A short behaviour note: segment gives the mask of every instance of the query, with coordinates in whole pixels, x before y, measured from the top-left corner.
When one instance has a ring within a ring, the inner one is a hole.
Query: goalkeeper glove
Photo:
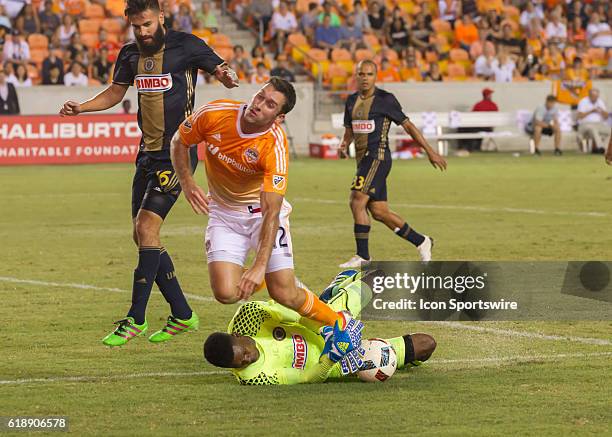
[[[359,347],[361,343],[361,332],[364,326],[362,322],[351,317],[344,312],[345,324],[344,330],[340,328],[338,321],[334,324],[334,327],[326,326],[322,328],[321,335],[325,341],[325,345],[323,350],[322,355],[327,355],[330,359],[334,363],[339,361],[350,352]]]

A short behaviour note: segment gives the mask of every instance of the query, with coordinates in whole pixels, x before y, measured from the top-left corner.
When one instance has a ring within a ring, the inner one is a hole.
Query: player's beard
[[[156,53],[160,50],[164,43],[165,33],[164,35],[163,25],[160,23],[150,42],[143,42],[140,38],[136,37],[136,41],[140,52],[145,56],[150,56]]]

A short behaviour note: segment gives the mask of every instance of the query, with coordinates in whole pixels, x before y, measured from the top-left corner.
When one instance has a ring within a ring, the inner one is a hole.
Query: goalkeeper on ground
[[[240,383],[244,385],[260,385],[314,383],[355,373],[360,363],[355,361],[357,349],[347,354],[331,350],[338,328],[325,327],[321,329],[310,320],[303,318],[296,312],[271,301],[250,301],[240,306],[228,326],[228,333],[217,332],[210,335],[204,345],[204,357],[212,364],[219,367],[230,368]],[[362,309],[372,298],[370,279],[374,276],[353,271],[346,271],[339,274],[321,296],[335,311],[348,311],[352,317],[358,318]],[[398,368],[417,366],[430,357],[437,345],[430,335],[420,333],[388,339],[397,354]]]

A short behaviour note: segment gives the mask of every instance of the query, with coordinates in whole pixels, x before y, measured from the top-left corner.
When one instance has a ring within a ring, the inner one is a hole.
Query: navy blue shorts
[[[372,201],[387,201],[387,187],[386,180],[391,170],[392,162],[390,159],[382,160],[378,160],[368,156],[364,156],[358,164],[357,172],[351,186],[351,190],[360,191],[368,195]]]

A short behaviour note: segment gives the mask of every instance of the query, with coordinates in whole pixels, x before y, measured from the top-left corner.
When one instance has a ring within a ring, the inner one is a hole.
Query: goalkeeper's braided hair
[[[207,361],[216,367],[231,368],[233,367],[234,354],[233,349],[233,339],[230,334],[219,332],[215,332],[208,337],[204,345],[204,355]]]

